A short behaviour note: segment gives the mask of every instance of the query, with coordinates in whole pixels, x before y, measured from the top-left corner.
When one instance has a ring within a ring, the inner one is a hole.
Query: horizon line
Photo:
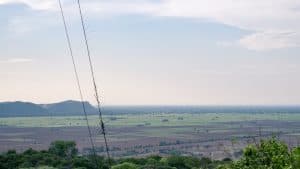
[[[237,106],[245,107],[250,106],[248,107],[263,106],[269,107],[274,106],[281,106],[300,107],[300,103],[298,104],[104,104],[102,103],[101,107],[127,107],[125,106],[132,107],[162,107],[164,106],[169,107],[173,106],[186,107],[205,107],[212,106],[216,107],[221,106],[226,107]],[[82,101],[78,100],[68,99],[69,100],[64,100],[60,101],[45,103],[39,103],[31,101],[18,100],[10,101],[0,101],[0,103],[11,103],[16,102],[31,103],[40,105],[45,104],[54,104],[69,101],[80,102]],[[94,106],[96,106],[89,101],[85,100],[84,102],[87,102]]]

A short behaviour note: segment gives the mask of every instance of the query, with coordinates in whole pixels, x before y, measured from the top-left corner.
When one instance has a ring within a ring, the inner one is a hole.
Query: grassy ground
[[[211,124],[215,123],[234,122],[245,121],[268,120],[298,121],[300,121],[300,114],[290,113],[280,114],[276,113],[270,114],[263,113],[259,114],[232,113],[221,113],[191,114],[167,113],[169,114],[161,113],[157,113],[153,114],[132,114],[118,115],[112,116],[108,115],[104,116],[104,120],[108,126],[114,127],[129,126],[147,126],[151,127],[168,126],[195,126]],[[0,118],[0,125],[3,126],[28,127],[53,127],[82,126],[86,126],[86,122],[83,116],[57,116],[55,117],[22,117]],[[91,126],[98,126],[98,117],[94,115],[88,116]]]

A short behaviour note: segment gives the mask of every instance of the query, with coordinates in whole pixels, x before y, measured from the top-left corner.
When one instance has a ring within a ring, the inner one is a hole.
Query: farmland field
[[[114,127],[127,126],[147,126],[151,127],[164,126],[185,126],[204,125],[216,123],[232,122],[251,121],[271,120],[280,121],[300,121],[300,114],[294,113],[258,113],[254,114],[248,113],[203,113],[199,114],[185,113],[153,113],[151,114],[135,114],[113,115],[104,115],[104,120],[106,125]],[[46,116],[42,117],[16,117],[0,118],[0,126],[30,127],[65,127],[82,126],[86,126],[86,122],[83,116]],[[98,126],[98,115],[90,115],[88,117],[91,126]]]
[[[287,142],[291,146],[297,145],[300,137],[300,114],[296,113],[192,113],[144,113],[140,114],[130,114],[104,115],[104,119],[107,129],[110,146],[113,156],[142,156],[156,153],[165,154],[175,153],[196,155],[199,156],[208,156],[217,159],[221,159],[227,157],[236,158],[241,154],[240,150],[246,145],[250,143],[254,143],[262,138],[275,136]],[[30,147],[38,149],[46,148],[53,140],[75,140],[81,152],[86,154],[89,150],[90,146],[87,134],[86,122],[83,116],[45,116],[43,117],[14,117],[0,118],[0,150],[3,151],[14,148],[20,151]],[[91,114],[88,118],[92,129],[92,133],[99,153],[103,153],[103,140],[99,130],[98,120],[98,116]]]

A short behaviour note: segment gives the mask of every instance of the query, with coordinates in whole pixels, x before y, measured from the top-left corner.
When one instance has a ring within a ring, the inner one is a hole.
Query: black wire
[[[92,78],[93,88],[94,86],[95,97],[97,102],[97,106],[99,114],[100,124],[105,143],[107,156],[109,163],[110,166],[110,157],[108,144],[106,134],[105,126],[103,121],[100,101],[97,87],[94,72],[94,68],[92,62],[91,56],[90,54],[90,50],[87,38],[86,30],[83,16],[81,6],[80,0],[77,0],[78,8],[80,16],[82,28],[85,44],[88,57],[89,61],[89,64]]]
[[[88,118],[86,108],[84,102],[82,91],[80,83],[79,76],[77,71],[77,67],[75,61],[75,59],[73,53],[71,42],[69,35],[69,32],[67,27],[65,18],[61,2],[61,0],[58,0],[61,14],[62,19],[64,27],[66,39],[67,39],[68,46],[71,58],[72,58],[73,67],[76,79],[77,86],[79,91],[80,98],[82,106],[82,107],[87,125],[89,137],[92,148],[93,153],[96,166],[99,168],[99,166],[96,153],[94,141],[93,142],[91,129],[90,127]]]

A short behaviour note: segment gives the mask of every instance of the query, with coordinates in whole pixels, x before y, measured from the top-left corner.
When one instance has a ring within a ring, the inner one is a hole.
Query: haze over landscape
[[[263,0],[231,2],[226,0],[222,1],[171,0],[157,1],[148,0],[136,1],[127,0],[97,1],[82,1],[87,23],[87,29],[96,71],[96,76],[101,92],[103,103],[107,105],[218,105],[255,105],[274,104],[292,105],[299,104],[300,97],[299,62],[300,29],[299,18],[299,1],[295,0]],[[71,61],[66,46],[57,1],[47,0],[40,1],[30,0],[1,0],[0,5],[1,14],[0,43],[0,76],[1,80],[0,89],[1,96],[0,101],[13,101],[17,100],[28,101],[42,104],[72,99],[78,100]],[[74,48],[86,100],[95,103],[92,92],[86,59],[81,36],[78,17],[73,1],[67,0],[63,2]]]

